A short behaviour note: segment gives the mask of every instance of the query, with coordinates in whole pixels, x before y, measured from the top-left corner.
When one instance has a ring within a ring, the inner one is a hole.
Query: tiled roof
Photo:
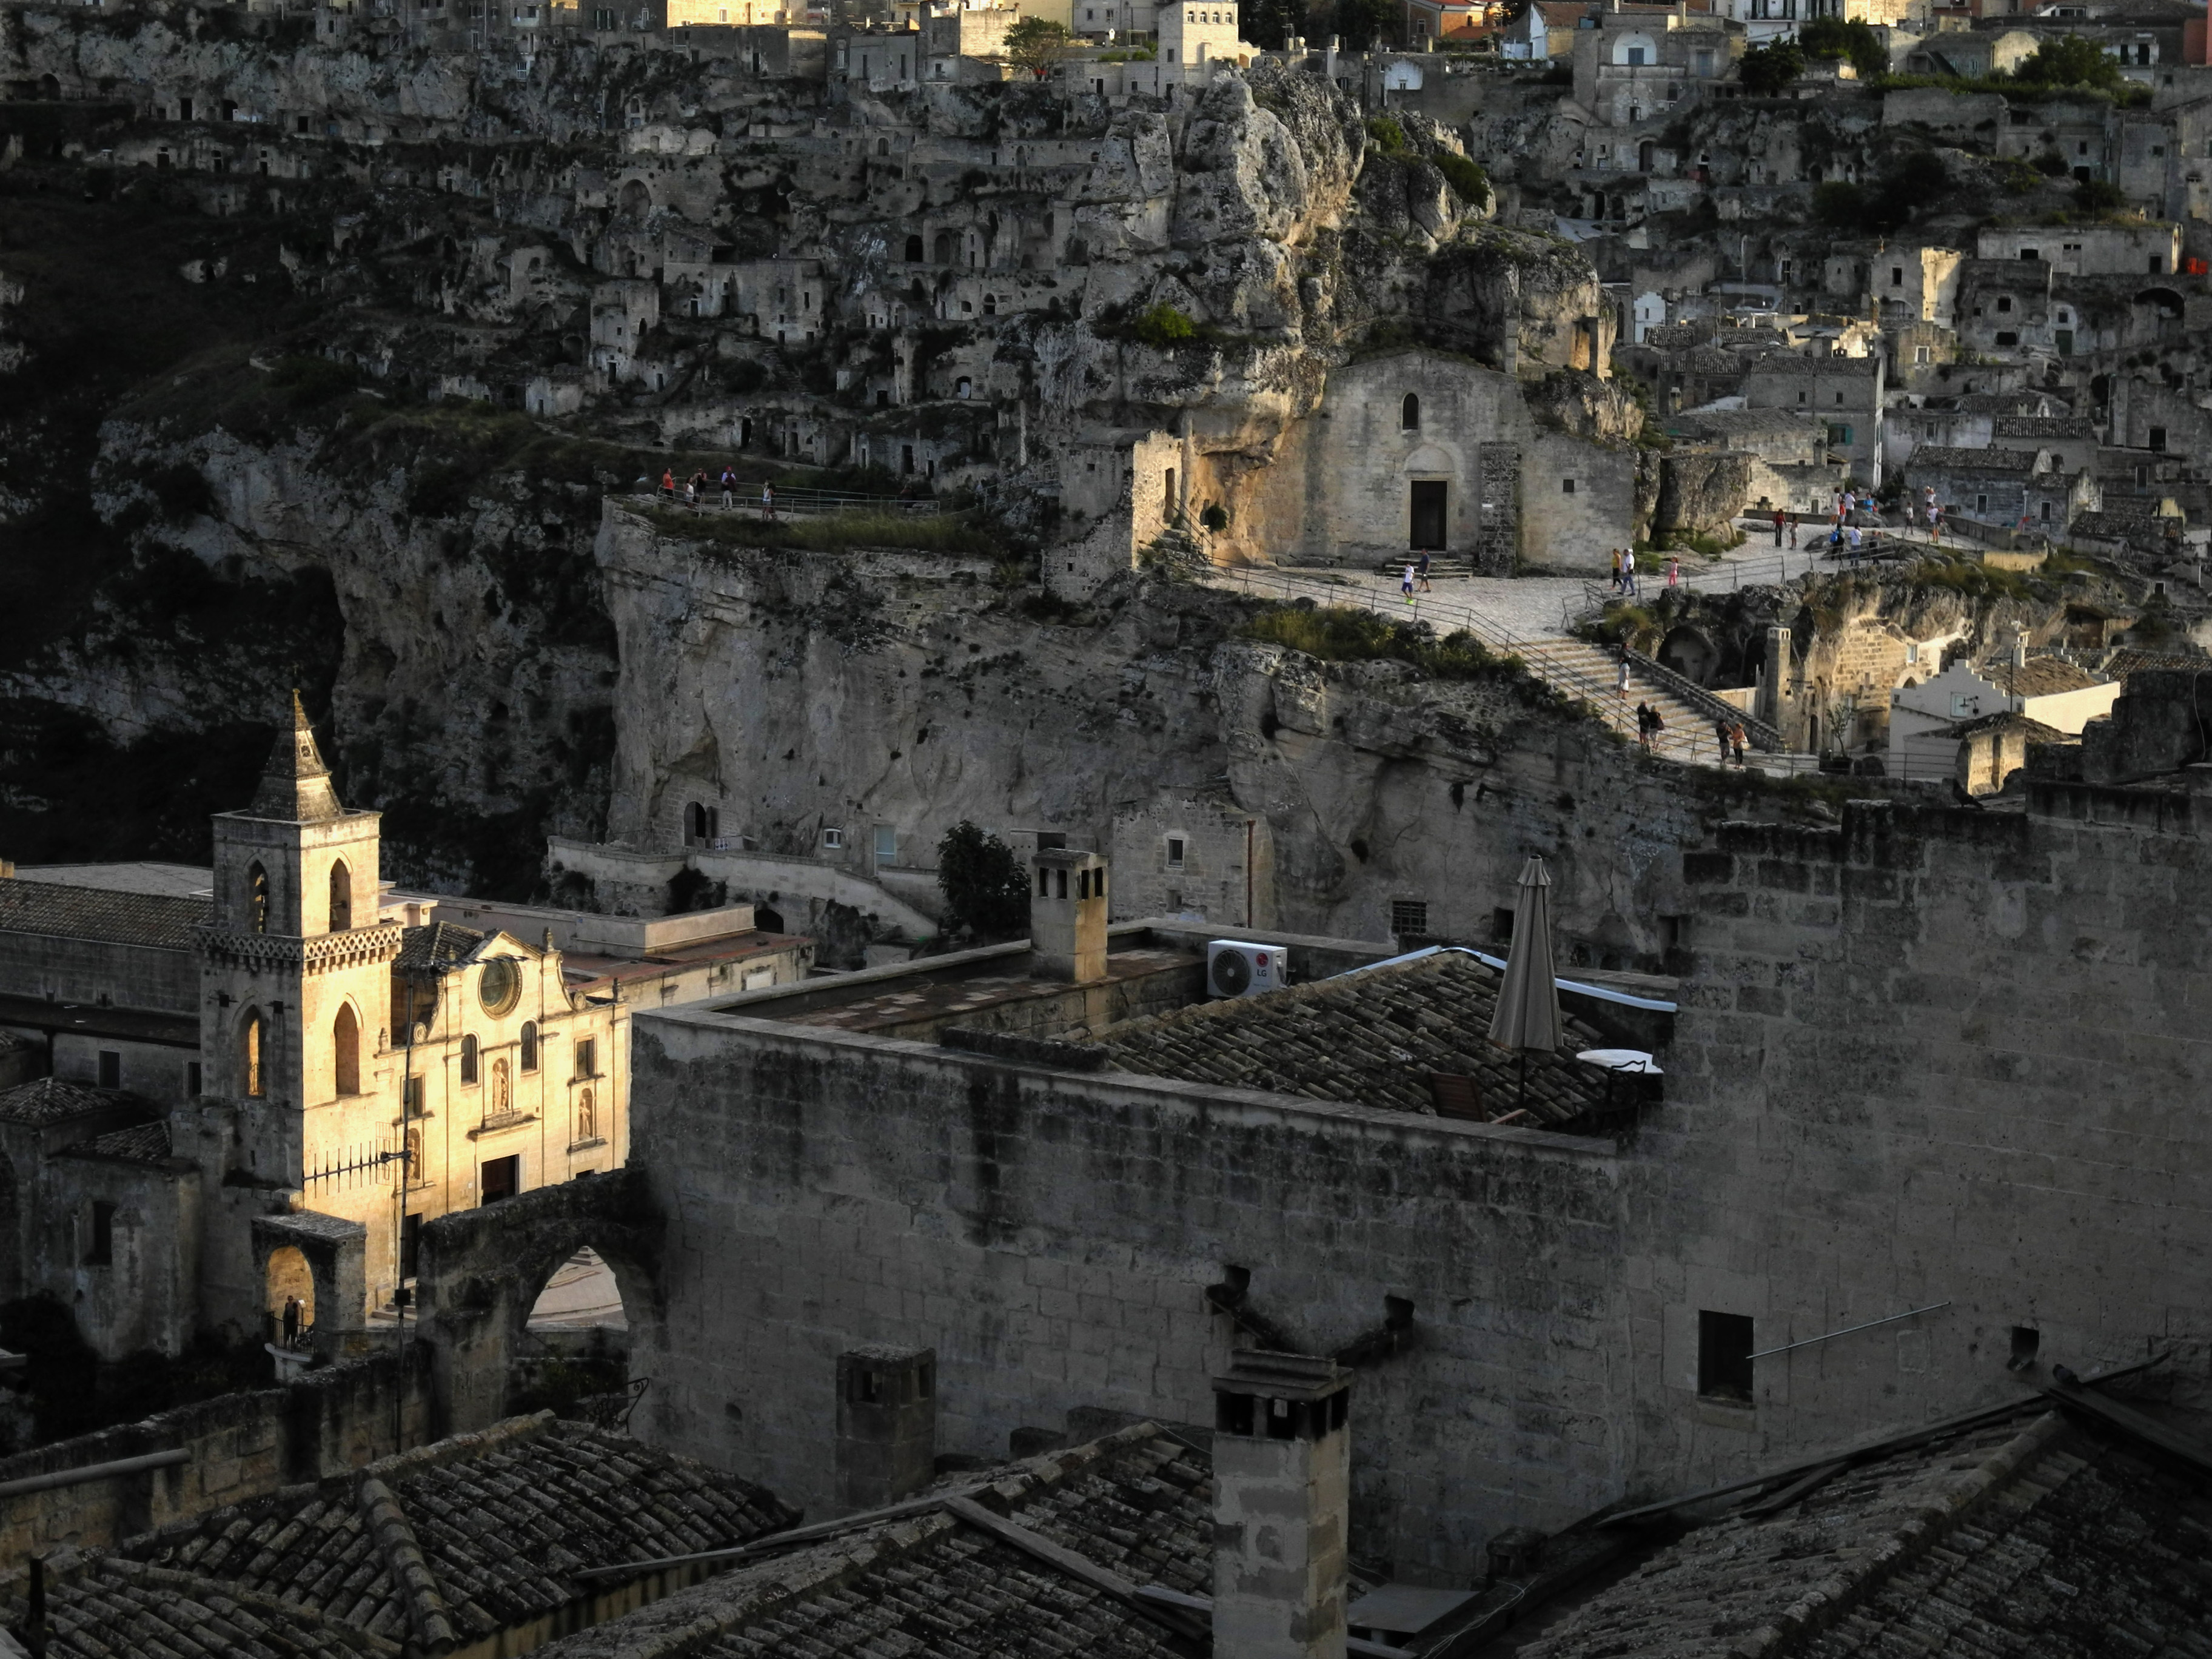
[[[1945,736],[1963,738],[1991,731],[2018,731],[2028,740],[2039,742],[2062,742],[2069,740],[2069,735],[2016,711],[2006,710],[1954,724],[1945,730]]]
[[[2030,656],[2024,664],[2014,665],[2005,659],[1985,662],[1976,671],[2002,690],[2028,698],[2081,690],[2106,683],[2104,678],[2057,656]]]
[[[1738,1515],[1696,1529],[1587,1601],[1551,1632],[1520,1650],[1524,1659],[1696,1659],[1753,1650],[1768,1659],[1842,1659],[1950,1654],[2083,1659],[2118,1653],[2165,1656],[2201,1653],[2212,1607],[2212,1565],[2198,1483],[2120,1442],[2046,1414],[2023,1426],[2016,1418],[1844,1470],[1797,1502],[1756,1518]]]
[[[70,1152],[143,1162],[160,1163],[171,1158],[173,1149],[167,1120],[158,1120],[107,1132],[70,1148]]]
[[[1881,358],[1871,355],[1862,357],[1834,356],[1817,356],[1783,349],[1759,359],[1749,370],[1752,374],[1873,377],[1881,368]]]
[[[1430,1074],[1474,1077],[1488,1112],[1501,1115],[1521,1103],[1517,1060],[1486,1041],[1501,975],[1465,954],[1444,952],[1403,964],[1374,969],[1243,999],[1208,1002],[1106,1029],[1098,1036],[1115,1067],[1129,1073],[1419,1112],[1433,1111]],[[1529,1057],[1526,1103],[1535,1127],[1564,1127],[1603,1099],[1605,1079],[1571,1059],[1575,1051],[1603,1046],[1603,1038],[1579,1021],[1567,1018],[1563,1054]]]
[[[0,932],[14,932],[180,950],[192,948],[192,929],[211,921],[211,907],[207,900],[45,883],[20,875],[0,880]]]
[[[334,1621],[316,1610],[112,1556],[87,1558],[66,1549],[47,1559],[47,1659],[121,1659],[121,1656],[252,1656],[254,1659],[319,1659],[324,1656],[375,1655],[380,1659],[399,1659],[400,1645]],[[0,1622],[20,1631],[27,1614],[24,1575],[19,1571],[0,1597]]]
[[[297,1486],[130,1541],[125,1553],[201,1578],[320,1608],[333,1619],[394,1640],[434,1644],[440,1625],[462,1647],[554,1613],[594,1590],[574,1569],[730,1547],[792,1525],[798,1515],[760,1488],[689,1459],[547,1414],[448,1440],[311,1486]]]
[[[2002,415],[1993,421],[1993,432],[1998,438],[2020,438],[2048,440],[2094,438],[2097,435],[2094,423],[2085,417]]]
[[[2033,475],[2039,457],[2037,451],[1923,445],[1915,448],[1905,465],[1910,475],[1939,471],[2021,476]]]
[[[151,1110],[141,1098],[126,1091],[106,1090],[50,1077],[30,1081],[0,1092],[0,1121],[37,1126],[46,1126],[128,1105]]]
[[[404,929],[403,942],[393,965],[400,970],[447,971],[466,959],[488,935],[484,933],[443,921]]]
[[[1149,1423],[981,1477],[962,1490],[939,1489],[951,1505],[975,1504],[966,1516],[955,1506],[908,1508],[896,1516],[860,1517],[835,1538],[729,1573],[542,1650],[546,1659],[672,1659],[677,1655],[747,1659],[869,1656],[872,1659],[1044,1659],[1044,1656],[1097,1656],[1101,1659],[1165,1659],[1193,1650],[1099,1580],[1098,1569],[1131,1586],[1158,1585],[1190,1595],[1211,1595],[1212,1563],[1212,1469],[1205,1455]],[[1044,1547],[1023,1548],[971,1517],[977,1510],[1026,1531]],[[1084,1559],[1090,1574],[1043,1559],[1054,1547]]]

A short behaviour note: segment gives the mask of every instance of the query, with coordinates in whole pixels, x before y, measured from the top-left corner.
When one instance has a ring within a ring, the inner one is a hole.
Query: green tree
[[[1887,72],[1888,57],[1873,27],[1863,21],[1849,21],[1826,16],[1805,22],[1798,31],[1798,44],[1810,58],[1847,59],[1862,79],[1876,79]]]
[[[1869,220],[1875,228],[1890,232],[1908,222],[1916,211],[1933,207],[1949,189],[1950,179],[1941,156],[1931,149],[1909,150],[1885,170],[1869,204]]]
[[[1745,53],[1739,65],[1740,80],[1745,89],[1754,96],[1767,97],[1778,95],[1804,71],[1804,52],[1794,43],[1778,40],[1762,46],[1753,47]]]
[[[1020,937],[1028,927],[1028,881],[1009,847],[969,821],[962,820],[945,833],[938,846],[939,883],[945,902],[946,923],[952,931],[965,931],[987,940]]]
[[[1301,14],[1292,0],[1253,0],[1243,8],[1243,37],[1260,48],[1273,51],[1283,50],[1291,36],[1297,33]]]
[[[2027,83],[2053,86],[2084,86],[2110,89],[2119,86],[2123,78],[2118,63],[2094,43],[2071,33],[2056,40],[2046,40],[2015,71],[2014,78]]]
[[[1156,348],[1167,349],[1189,342],[1196,337],[1196,326],[1191,318],[1172,305],[1162,302],[1152,306],[1137,319],[1133,329],[1139,340]]]
[[[1055,20],[1036,16],[1023,16],[1008,29],[1005,40],[1007,58],[1017,69],[1028,71],[1034,78],[1044,78],[1071,49],[1073,42],[1067,28]]]
[[[1401,21],[1401,7],[1392,0],[1334,0],[1331,32],[1341,36],[1343,47],[1351,51],[1364,51],[1379,44],[1390,44]]]
[[[1867,193],[1860,185],[1843,180],[1831,180],[1814,186],[1810,204],[1814,218],[1822,224],[1840,229],[1855,230],[1866,227],[1869,201]]]

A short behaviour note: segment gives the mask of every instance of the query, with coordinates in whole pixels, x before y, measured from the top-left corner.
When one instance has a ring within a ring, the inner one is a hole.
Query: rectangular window
[[[1916,347],[1916,363],[1919,365],[1927,365],[1931,360],[1930,348],[1923,346]]]
[[[1426,935],[1428,929],[1428,907],[1424,901],[1401,899],[1391,902],[1391,930],[1394,935],[1401,939],[1410,935]]]
[[[112,1266],[113,1249],[113,1223],[117,1206],[112,1202],[95,1200],[90,1206],[88,1232],[83,1261],[88,1266]]]
[[[1632,46],[1626,49],[1627,64],[1632,67],[1644,66],[1646,60],[1645,48],[1639,46]]]
[[[403,1112],[406,1117],[420,1117],[423,1112],[421,1076],[410,1073],[403,1079]]]
[[[1561,479],[1561,493],[1565,495],[1572,495],[1576,493],[1576,480],[1571,477]]]
[[[1171,836],[1167,839],[1167,864],[1170,870],[1180,870],[1185,866],[1186,845],[1184,838]]]
[[[2166,451],[2167,445],[2166,429],[2163,427],[2154,426],[2148,428],[2147,447],[2154,452],[2161,453]]]
[[[874,859],[878,865],[896,865],[897,851],[897,831],[894,825],[877,825],[873,833]]]
[[[185,1063],[185,1092],[189,1097],[197,1097],[202,1091],[202,1068],[201,1062],[195,1060]]]
[[[1493,941],[1501,943],[1510,942],[1515,932],[1516,910],[1510,907],[1498,907],[1493,909],[1492,921]]]
[[[842,830],[837,828],[825,828],[823,833],[823,844],[826,849],[841,849],[843,845]]]
[[[484,1162],[480,1167],[479,1203],[487,1205],[514,1197],[520,1192],[520,1156],[516,1154]]]
[[[1698,1392],[1701,1397],[1750,1404],[1753,1398],[1753,1320],[1749,1316],[1701,1310],[1698,1314]]]
[[[582,1038],[574,1043],[574,1075],[579,1078],[592,1078],[598,1075],[596,1068],[596,1038]]]
[[[104,1089],[118,1089],[121,1086],[120,1068],[121,1055],[118,1051],[99,1050],[96,1058],[98,1086]]]
[[[1988,496],[1984,494],[1977,494],[1975,498],[1977,515],[1986,514],[1988,508]]]
[[[403,1279],[411,1279],[416,1277],[422,1216],[419,1212],[404,1215],[400,1237],[400,1273]]]

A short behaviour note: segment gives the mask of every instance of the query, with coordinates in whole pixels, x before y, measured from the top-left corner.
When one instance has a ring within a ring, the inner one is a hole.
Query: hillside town
[[[2198,1110],[2212,1077],[2212,33],[2193,0],[0,0],[0,1656],[1122,1656],[1204,1659],[2198,1654],[2212,1643],[2212,1141]]]

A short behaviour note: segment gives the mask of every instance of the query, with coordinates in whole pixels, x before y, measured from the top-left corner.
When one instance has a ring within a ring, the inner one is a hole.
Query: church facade
[[[426,918],[429,904],[382,899],[379,813],[342,806],[297,699],[250,807],[215,818],[213,868],[201,893],[119,892],[17,878],[0,879],[0,1028],[45,1032],[56,1073],[0,1091],[0,1299],[46,1291],[70,1305],[87,1339],[108,1358],[147,1346],[175,1352],[198,1328],[258,1338],[295,1301],[306,1345],[337,1352],[362,1342],[410,1276],[416,1232],[434,1217],[622,1164],[627,1153],[628,1005],[617,979],[574,986],[549,927],[537,941]]]

